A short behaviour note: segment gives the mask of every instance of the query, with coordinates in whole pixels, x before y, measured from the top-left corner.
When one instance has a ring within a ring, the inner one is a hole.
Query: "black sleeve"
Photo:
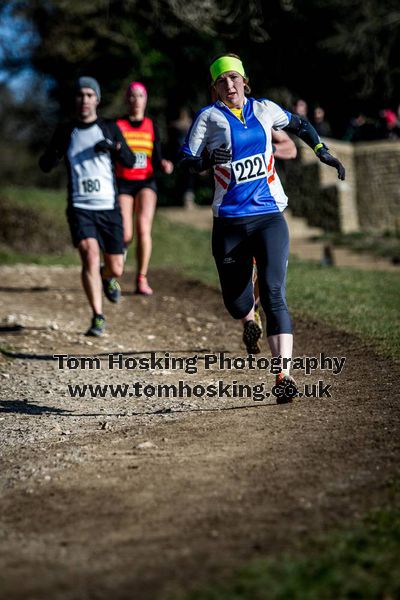
[[[59,125],[56,129],[49,143],[44,152],[39,159],[39,166],[42,171],[46,173],[50,172],[54,168],[56,167],[65,155],[69,145],[72,126],[70,125]]]
[[[181,152],[178,156],[177,164],[177,168],[192,174],[199,173],[203,172],[210,168],[205,156],[198,157],[192,156]]]
[[[158,127],[153,120],[154,136],[154,143],[152,157],[152,161],[153,165],[156,169],[160,169],[161,162],[163,158],[162,155],[161,141]]]
[[[135,154],[131,150],[127,144],[119,128],[116,123],[111,121],[107,123],[107,127],[112,141],[120,144],[120,149],[112,153],[113,159],[118,161],[119,163],[128,168],[132,168],[134,166],[136,159]]]
[[[306,120],[295,114],[292,114],[289,124],[282,129],[288,132],[295,134],[314,150],[317,145],[321,143],[321,141],[317,132],[313,126]]]

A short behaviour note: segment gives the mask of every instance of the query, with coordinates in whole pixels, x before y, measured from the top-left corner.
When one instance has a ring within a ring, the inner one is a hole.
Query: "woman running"
[[[281,358],[281,369],[275,385],[282,393],[276,395],[279,402],[290,402],[297,393],[296,383],[289,375],[293,344],[292,325],[285,297],[285,285],[289,246],[288,228],[282,213],[287,205],[287,199],[275,169],[272,142],[272,129],[285,130],[298,136],[313,149],[320,161],[337,169],[339,179],[345,179],[345,170],[342,164],[330,153],[308,121],[283,109],[270,100],[245,98],[251,92],[242,62],[237,55],[227,54],[214,59],[210,67],[212,84],[218,100],[198,112],[182,149],[181,166],[193,172],[200,172],[213,167],[215,186],[213,209],[214,218],[212,242],[213,253],[218,271],[225,305],[234,319],[248,318],[245,328],[251,336],[255,323],[250,314],[254,310],[253,271],[253,256],[256,260],[261,303],[267,318],[267,337],[272,356]]]
[[[157,200],[157,189],[154,177],[154,168],[159,169],[164,173],[171,174],[173,170],[173,163],[162,158],[160,139],[157,126],[151,119],[144,116],[148,97],[146,87],[141,82],[131,82],[128,87],[126,95],[128,110],[128,114],[116,122],[131,150],[135,153],[136,161],[132,169],[126,168],[122,165],[117,165],[116,173],[119,196],[118,197],[123,220],[125,253],[133,238],[133,215],[136,214],[137,252],[137,273],[135,294],[152,295],[154,290],[148,285],[147,275],[152,249],[152,242],[151,231]]]

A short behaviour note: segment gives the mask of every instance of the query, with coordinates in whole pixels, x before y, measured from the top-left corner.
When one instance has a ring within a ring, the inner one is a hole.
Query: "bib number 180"
[[[100,180],[96,178],[92,179],[87,178],[89,179],[83,179],[81,182],[82,187],[85,194],[90,194],[98,192],[100,192],[101,187]]]
[[[255,180],[266,177],[267,173],[266,165],[262,153],[232,162],[232,166],[235,177],[238,184]]]

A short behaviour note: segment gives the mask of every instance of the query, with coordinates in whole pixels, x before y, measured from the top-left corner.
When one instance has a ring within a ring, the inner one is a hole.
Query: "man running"
[[[121,276],[123,271],[123,229],[115,182],[114,165],[117,160],[129,168],[134,167],[135,155],[131,152],[118,128],[113,122],[102,119],[97,116],[97,107],[101,99],[100,86],[93,77],[80,77],[75,84],[75,97],[76,119],[64,125],[59,125],[43,155],[39,158],[39,166],[46,173],[51,171],[64,158],[68,172],[68,201],[67,216],[73,242],[80,254],[82,265],[82,283],[93,313],[92,323],[85,335],[94,336],[101,336],[105,327],[105,320],[102,307],[102,288],[109,301],[116,303],[120,300],[121,290],[116,278]],[[104,267],[100,263],[101,250],[104,255]]]

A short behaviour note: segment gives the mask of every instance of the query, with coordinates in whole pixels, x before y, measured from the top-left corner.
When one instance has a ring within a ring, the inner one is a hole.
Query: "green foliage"
[[[180,598],[180,600],[288,600],[335,600],[339,599],[366,600],[376,600],[380,598],[398,598],[400,594],[400,572],[398,568],[398,557],[400,553],[400,512],[396,510],[382,510],[370,514],[361,522],[320,537],[298,547],[295,552],[277,558],[261,559],[240,570],[229,583],[223,584],[201,591],[196,591]]]
[[[129,80],[142,79],[149,89],[149,114],[157,118],[165,138],[167,122],[176,118],[179,108],[186,106],[194,111],[210,102],[208,65],[212,57],[224,51],[234,51],[243,57],[255,96],[266,96],[283,103],[288,109],[296,96],[303,96],[311,104],[320,103],[326,110],[327,117],[339,137],[345,131],[347,122],[361,102],[363,111],[376,117],[378,109],[388,105],[397,106],[396,90],[400,88],[400,71],[397,58],[400,52],[400,13],[395,0],[356,0],[349,12],[347,0],[283,0],[279,2],[263,4],[256,0],[191,0],[97,0],[87,3],[75,0],[5,0],[0,7],[0,22],[11,15],[18,19],[14,37],[0,35],[0,68],[11,76],[27,70],[36,74],[36,86],[29,81],[23,89],[25,100],[18,104],[0,87],[0,151],[3,157],[0,175],[6,181],[44,186],[63,185],[64,179],[59,170],[45,180],[37,168],[37,156],[44,143],[48,141],[57,119],[71,114],[73,107],[73,84],[78,75],[88,74],[98,78],[102,88],[101,115],[114,117],[124,112],[124,91]],[[327,212],[322,221],[333,223],[338,215]]]
[[[99,78],[104,87],[104,107],[115,106],[117,95],[130,79],[144,79],[150,86],[154,110],[165,110],[168,102],[176,107],[186,102],[197,108],[203,104],[208,94],[208,63],[212,57],[222,51],[235,51],[243,57],[256,94],[278,89],[288,90],[328,107],[328,119],[348,117],[348,102],[356,97],[374,109],[389,101],[397,102],[396,91],[400,86],[400,70],[398,66],[400,13],[395,0],[356,0],[349,11],[347,0],[290,0],[262,5],[256,0],[211,0],[206,3],[196,0],[189,3],[183,0],[96,0],[88,4],[77,0],[36,0],[26,1],[6,0],[5,6],[28,22],[41,42],[32,35],[32,55],[26,57],[37,71],[51,77],[56,84],[55,93],[65,110],[68,91],[77,74],[85,72]]]
[[[387,98],[393,97],[396,92],[396,81],[400,72],[397,59],[400,48],[400,15],[399,4],[394,0],[387,0],[381,3],[374,0],[356,0],[352,4],[351,10],[348,10],[348,2],[344,0],[329,0],[328,4],[342,11],[346,10],[346,18],[335,23],[334,32],[328,39],[319,41],[320,48],[336,53],[337,58],[347,62],[347,67],[345,71],[345,78],[350,84],[356,81],[360,84],[356,96],[361,99],[376,96],[376,89],[380,87],[384,92]]]
[[[37,165],[38,155],[37,149],[50,134],[50,131],[55,122],[45,123],[40,112],[43,99],[43,92],[38,81],[32,81],[30,92],[25,101],[16,103],[12,93],[5,84],[0,84],[0,178],[3,182],[16,183],[26,182],[30,184],[39,184],[44,178]],[[60,169],[45,180],[45,184],[57,185],[62,175]],[[54,110],[54,105],[47,101],[47,111]]]

